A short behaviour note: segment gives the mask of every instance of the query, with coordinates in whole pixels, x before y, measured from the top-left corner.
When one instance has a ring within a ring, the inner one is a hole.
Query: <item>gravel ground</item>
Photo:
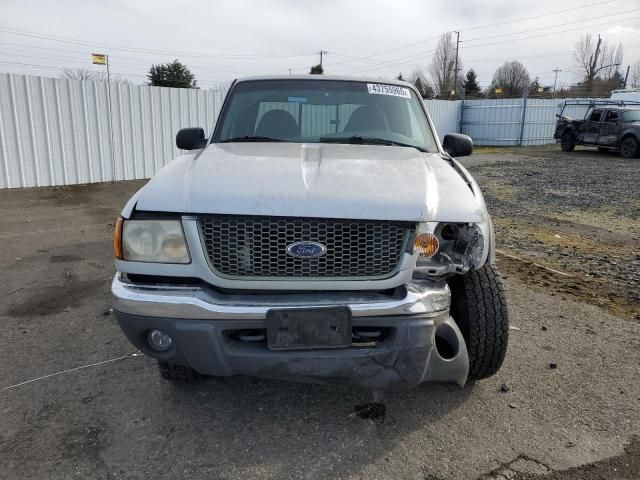
[[[566,155],[552,146],[500,152],[486,150],[467,162],[471,171],[483,188],[488,207],[495,222],[498,247],[502,252],[531,261],[526,263],[503,255],[502,260],[506,271],[517,275],[526,282],[602,306],[621,316],[640,319],[640,207],[640,161],[624,159],[618,155],[583,149]],[[569,274],[565,276],[553,274],[535,264],[547,266]]]
[[[582,238],[583,225],[572,220],[548,227],[552,212],[541,197],[550,181],[558,191],[576,189],[589,197],[589,188],[562,184],[554,172],[566,171],[558,155],[521,151],[509,154],[485,152],[466,161],[484,185],[503,249],[519,260],[500,255],[497,265],[507,273],[506,285],[511,317],[510,347],[504,366],[496,376],[461,389],[451,385],[425,385],[408,392],[383,394],[342,387],[310,385],[245,378],[214,380],[191,386],[175,386],[161,380],[150,357],[135,356],[110,313],[109,282],[113,273],[110,238],[113,220],[126,199],[142,182],[0,192],[0,266],[4,280],[0,285],[0,364],[0,479],[39,478],[57,479],[216,478],[226,479],[335,478],[363,479],[414,478],[431,480],[470,479],[640,479],[640,382],[640,325],[616,302],[599,302],[580,294],[559,293],[568,278],[534,265],[532,261],[563,269],[579,279],[584,274],[575,263],[560,264],[560,248],[513,230],[516,225],[536,234],[538,227]],[[619,159],[579,153],[568,159],[576,168],[571,178],[584,178],[580,164],[610,176],[610,169],[598,168],[596,158],[606,166],[630,166]],[[637,220],[637,191],[632,190],[626,206],[605,218],[619,218]],[[617,278],[622,261],[600,270],[607,279]],[[501,203],[501,185],[506,185],[517,202]],[[538,172],[549,181],[529,182],[528,170]],[[580,202],[557,213],[585,209]],[[624,241],[614,255],[627,255]],[[552,252],[538,257],[541,244]],[[589,210],[599,205],[590,199]]]

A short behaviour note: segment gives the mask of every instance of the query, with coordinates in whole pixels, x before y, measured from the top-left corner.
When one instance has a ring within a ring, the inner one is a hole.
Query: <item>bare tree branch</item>
[[[525,66],[520,62],[516,60],[507,61],[495,71],[492,83],[493,88],[501,88],[504,95],[507,96],[521,96],[529,86],[530,82],[530,76]]]
[[[456,90],[456,75],[458,78],[458,85],[461,79],[459,73],[463,68],[462,63],[458,57],[458,72],[455,72],[456,60],[456,48],[452,33],[449,32],[441,35],[430,65],[429,70],[436,93],[441,97],[449,96],[451,92]]]
[[[621,42],[617,47],[608,45],[605,41],[601,41],[599,50],[598,47],[598,41],[592,34],[587,33],[575,44],[574,57],[577,65],[583,73],[584,79],[588,86],[593,83],[594,79],[598,77],[604,80],[609,80],[615,75],[623,61],[623,47]]]
[[[107,73],[102,71],[94,71],[83,68],[74,69],[68,68],[63,68],[61,78],[73,80],[78,80],[102,82],[107,82]],[[131,84],[131,81],[119,74],[110,74],[110,81],[113,83],[118,83]]]

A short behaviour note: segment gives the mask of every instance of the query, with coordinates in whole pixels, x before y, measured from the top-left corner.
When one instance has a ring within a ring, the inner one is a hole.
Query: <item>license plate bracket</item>
[[[318,307],[316,308],[294,309],[273,309],[268,311],[266,315],[267,341],[269,349],[275,350],[317,349],[334,348],[346,348],[352,344],[351,311],[345,307]]]

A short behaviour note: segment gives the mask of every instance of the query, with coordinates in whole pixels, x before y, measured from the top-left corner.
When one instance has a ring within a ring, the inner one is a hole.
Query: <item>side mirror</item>
[[[203,148],[205,146],[206,142],[205,134],[203,129],[199,127],[195,128],[186,128],[179,130],[176,136],[176,147],[182,150],[191,150]]]
[[[459,157],[471,155],[473,150],[473,142],[470,136],[459,134],[446,134],[442,143],[444,149],[451,157]]]

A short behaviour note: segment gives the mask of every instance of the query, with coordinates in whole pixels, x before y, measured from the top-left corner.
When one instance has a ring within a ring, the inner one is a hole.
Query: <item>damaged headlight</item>
[[[423,277],[440,276],[452,273],[465,274],[469,269],[479,267],[483,259],[485,239],[481,228],[477,224],[461,223],[440,223],[426,227],[434,231],[420,233],[416,238],[416,247],[418,239],[428,236],[436,237],[433,242],[438,244],[437,252],[429,256],[421,255],[420,250],[416,248],[418,255],[416,264],[415,277],[419,278]]]
[[[116,256],[121,259],[129,261],[185,264],[191,262],[181,222],[177,220],[148,220],[125,220],[120,223],[121,233],[121,243],[120,252],[116,251]],[[114,236],[114,246],[116,238],[118,227]]]

